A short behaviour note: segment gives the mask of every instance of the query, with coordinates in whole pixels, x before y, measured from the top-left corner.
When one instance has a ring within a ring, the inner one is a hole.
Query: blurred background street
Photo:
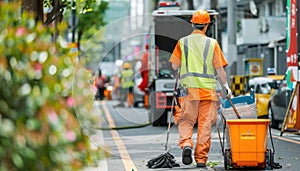
[[[195,11],[205,8],[211,21],[207,28],[207,36],[217,40],[228,63],[226,67],[227,81],[232,92],[232,100],[245,97],[249,100],[235,104],[244,109],[243,115],[251,114],[253,119],[269,119],[272,136],[266,135],[269,151],[264,151],[265,165],[272,164],[272,158],[283,167],[277,170],[299,170],[300,97],[300,65],[299,61],[300,43],[299,31],[300,1],[292,0],[212,0],[208,1],[188,0],[169,1],[153,0],[13,0],[0,0],[0,124],[0,171],[78,170],[120,171],[150,170],[146,165],[148,160],[164,152],[168,124],[171,124],[168,147],[181,167],[161,170],[198,170],[195,162],[187,166],[182,163],[181,150],[178,145],[179,135],[174,119],[169,120],[175,107],[172,103],[177,73],[173,70],[169,60],[178,40],[192,33],[191,18]],[[232,111],[231,106],[223,104],[225,93],[217,83],[216,92],[220,100],[220,109],[218,115],[218,125],[214,125],[212,130],[212,143],[207,170],[225,170],[224,158],[217,129],[221,130],[221,138],[223,129],[220,114],[222,109]],[[196,141],[196,130],[192,139]],[[272,137],[274,144],[274,150],[271,141]],[[267,153],[275,152],[273,156]]]

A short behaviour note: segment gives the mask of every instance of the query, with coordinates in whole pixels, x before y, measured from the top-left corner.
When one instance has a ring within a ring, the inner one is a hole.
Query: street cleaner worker
[[[182,160],[183,164],[188,165],[193,162],[192,155],[192,149],[195,148],[194,153],[194,158],[198,168],[205,168],[208,158],[208,153],[210,149],[211,141],[211,127],[216,122],[218,106],[217,105],[218,98],[216,92],[216,83],[217,85],[216,75],[220,78],[221,82],[227,91],[226,97],[231,97],[231,91],[228,85],[226,73],[224,67],[228,65],[228,64],[217,41],[216,40],[205,35],[210,23],[210,17],[207,11],[203,10],[198,10],[193,15],[191,21],[194,31],[189,35],[180,39],[177,43],[173,52],[169,60],[172,64],[172,68],[175,70],[180,69],[180,85],[187,88],[187,95],[182,97],[181,107],[182,111],[175,116],[175,121],[178,125],[179,139],[179,144],[182,151]],[[194,129],[194,124],[198,121],[196,145],[195,146],[192,137]]]
[[[120,103],[114,106],[115,107],[125,107],[125,106],[124,102],[126,101],[127,98],[128,106],[128,107],[132,107],[133,103],[133,95],[134,77],[134,72],[130,63],[126,62],[123,65],[123,69],[120,76],[121,92],[121,96]]]

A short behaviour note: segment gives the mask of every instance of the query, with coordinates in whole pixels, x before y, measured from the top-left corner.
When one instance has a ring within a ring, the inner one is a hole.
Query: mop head
[[[179,167],[181,166],[177,163],[176,162],[174,158],[176,158],[173,155],[168,152],[165,153],[160,155],[152,159],[151,159],[148,161],[146,166],[149,168],[166,168]]]

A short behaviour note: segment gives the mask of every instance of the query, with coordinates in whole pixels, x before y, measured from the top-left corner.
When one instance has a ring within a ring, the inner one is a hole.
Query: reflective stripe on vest
[[[121,78],[122,88],[126,88],[133,87],[134,85],[133,78],[134,74],[133,70],[129,69],[130,70],[123,70],[121,74]]]
[[[214,76],[216,72],[213,65],[213,61],[214,49],[216,41],[215,40],[199,34],[193,34],[180,39],[180,46],[182,53],[181,65],[180,76],[180,80],[181,84],[191,88],[199,88],[216,89],[216,80]]]

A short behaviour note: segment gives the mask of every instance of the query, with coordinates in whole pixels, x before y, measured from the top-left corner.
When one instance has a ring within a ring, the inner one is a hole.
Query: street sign
[[[287,109],[286,114],[281,130],[281,136],[285,130],[288,129],[293,129],[299,131],[300,131],[300,102],[299,98],[300,94],[299,85],[299,67],[298,46],[297,25],[298,27],[297,20],[297,1],[295,0],[288,0],[287,3],[287,35],[286,33],[287,38],[286,42],[287,60],[287,71],[286,75],[287,81],[291,88],[294,88],[292,97],[291,97],[288,108]],[[295,84],[291,83],[294,81]]]
[[[291,0],[287,1],[287,35],[286,33],[287,39],[286,43],[287,57],[287,63],[288,67],[297,66],[298,66],[298,52],[297,31],[297,27],[296,10],[297,12],[296,5],[296,0]]]
[[[245,60],[245,74],[249,76],[262,76],[263,74],[263,70],[262,66],[263,68],[262,62],[263,64],[263,59],[261,58],[247,58],[249,59]]]

